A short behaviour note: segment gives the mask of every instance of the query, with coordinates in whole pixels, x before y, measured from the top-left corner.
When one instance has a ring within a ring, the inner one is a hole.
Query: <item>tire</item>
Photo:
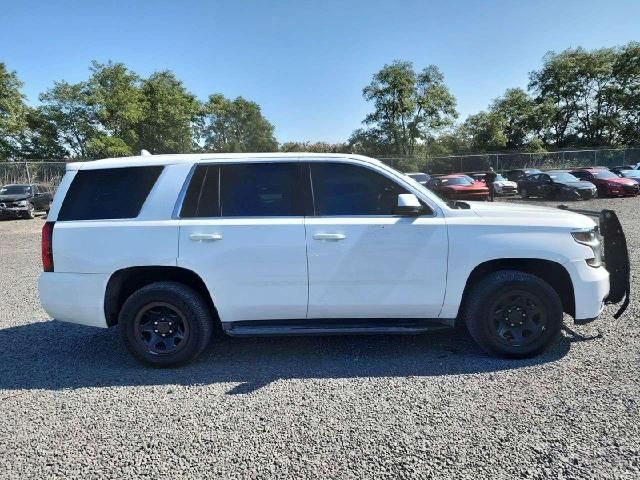
[[[33,204],[30,203],[27,211],[25,214],[24,218],[27,219],[34,219],[35,217],[35,209],[33,205]]]
[[[545,350],[558,336],[562,324],[563,310],[561,301],[557,293],[548,283],[536,276],[515,270],[501,270],[488,275],[482,279],[472,288],[464,309],[464,320],[471,336],[483,350],[492,355],[510,358],[526,358],[534,356]]]
[[[520,188],[520,194],[523,199],[527,199],[528,197],[528,192],[526,188],[522,188],[521,190]]]
[[[183,284],[175,282],[156,282],[139,289],[126,300],[119,314],[119,325],[122,338],[129,352],[142,363],[155,367],[173,367],[186,364],[195,359],[208,346],[213,330],[213,322],[208,304],[198,292]]]

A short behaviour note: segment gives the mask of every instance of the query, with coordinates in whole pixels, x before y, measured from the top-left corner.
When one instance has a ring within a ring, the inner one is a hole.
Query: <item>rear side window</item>
[[[316,215],[321,216],[360,215],[392,215],[397,205],[398,194],[411,193],[387,177],[365,167],[355,165],[339,163],[318,163],[311,165],[312,186],[313,190]]]
[[[200,165],[195,170],[185,196],[180,214],[181,218],[208,217],[257,217],[304,216],[305,204],[302,198],[302,188],[300,180],[300,165],[296,163],[255,163],[216,165]]]
[[[110,219],[124,219],[137,217],[148,195],[162,171],[163,166],[150,166],[148,167],[132,167],[96,170],[82,170],[78,171],[67,193],[61,208],[58,220],[87,220]]]

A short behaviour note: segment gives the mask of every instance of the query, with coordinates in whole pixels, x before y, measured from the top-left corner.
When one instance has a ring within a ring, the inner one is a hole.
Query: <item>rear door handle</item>
[[[313,235],[313,238],[317,240],[324,240],[335,241],[342,240],[346,238],[346,235],[338,233],[317,233]]]
[[[194,233],[189,236],[190,240],[195,241],[215,241],[220,240],[223,238],[221,234],[208,234],[198,233]]]

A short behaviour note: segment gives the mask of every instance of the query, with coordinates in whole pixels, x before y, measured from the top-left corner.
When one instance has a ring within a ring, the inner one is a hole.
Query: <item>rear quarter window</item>
[[[147,167],[133,167],[78,171],[65,197],[58,217],[59,221],[72,220],[126,219],[137,217],[149,193],[163,170],[163,166],[151,166]]]

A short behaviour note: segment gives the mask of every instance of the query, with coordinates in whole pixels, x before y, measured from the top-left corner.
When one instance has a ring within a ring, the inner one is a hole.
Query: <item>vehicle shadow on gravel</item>
[[[248,394],[279,379],[431,376],[483,373],[522,368],[557,361],[567,353],[574,338],[564,335],[542,356],[525,360],[505,360],[486,356],[465,333],[453,331],[436,332],[417,336],[337,336],[315,337],[242,338],[222,337],[214,340],[205,353],[193,364],[178,369],[164,370],[145,368],[128,355],[115,329],[96,329],[53,321],[45,321],[0,330],[0,343],[3,347],[0,363],[0,389],[68,389],[111,386],[162,385],[174,384],[189,385],[238,382],[227,394]]]

